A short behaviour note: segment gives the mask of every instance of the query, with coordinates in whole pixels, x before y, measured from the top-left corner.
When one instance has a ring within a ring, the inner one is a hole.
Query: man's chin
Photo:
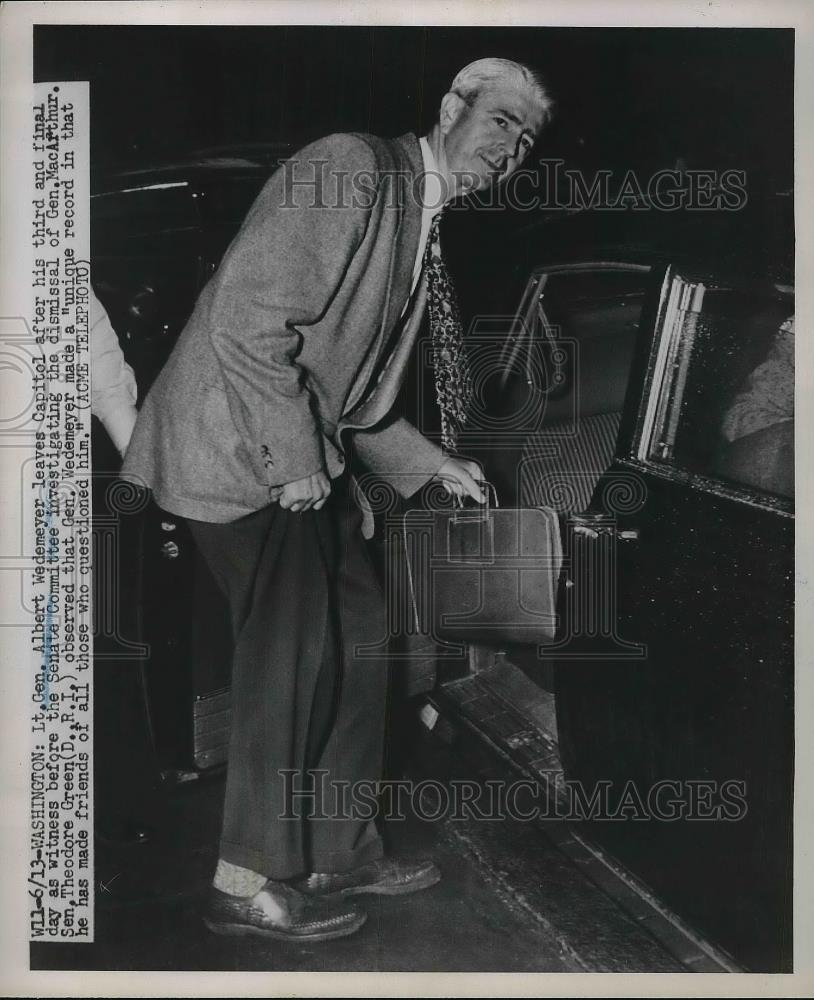
[[[468,196],[486,190],[493,185],[490,175],[485,175],[477,171],[471,171],[463,171],[456,174],[457,187],[460,192],[461,196]]]
[[[472,195],[485,192],[497,186],[500,180],[500,175],[490,175],[485,176],[479,175],[471,175],[469,179],[471,183],[464,190],[465,195]]]
[[[500,173],[495,173],[483,178],[477,189],[478,193],[482,193],[497,189],[503,179],[503,175]]]

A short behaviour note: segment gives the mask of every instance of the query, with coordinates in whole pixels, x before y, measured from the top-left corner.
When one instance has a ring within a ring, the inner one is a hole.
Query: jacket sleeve
[[[430,480],[438,471],[447,457],[441,448],[431,442],[407,421],[399,416],[384,421],[370,429],[356,431],[352,437],[358,457],[374,472],[391,485],[405,498],[409,498]]]
[[[292,482],[322,469],[324,462],[321,427],[298,360],[303,336],[298,327],[316,323],[323,316],[340,285],[365,234],[370,216],[370,204],[362,204],[343,188],[354,171],[376,171],[374,152],[360,137],[335,134],[310,145],[278,169],[261,192],[212,281],[216,284],[208,312],[212,342],[228,388],[232,417],[245,443],[257,478],[271,486]]]

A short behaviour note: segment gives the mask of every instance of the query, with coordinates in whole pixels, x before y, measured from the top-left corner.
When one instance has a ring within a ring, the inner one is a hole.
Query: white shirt
[[[123,454],[128,444],[136,418],[137,385],[132,368],[126,363],[117,338],[104,308],[91,289],[90,300],[90,330],[89,334],[91,362],[91,411],[102,423],[118,450]]]
[[[423,158],[424,172],[423,204],[420,234],[417,255],[414,266],[412,288],[414,290],[418,281],[422,267],[424,254],[429,232],[433,218],[444,208],[443,187],[436,161],[426,137],[420,137],[419,142]]]

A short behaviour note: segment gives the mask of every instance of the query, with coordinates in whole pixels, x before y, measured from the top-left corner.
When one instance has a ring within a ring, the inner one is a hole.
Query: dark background
[[[542,71],[558,104],[556,117],[539,146],[540,155],[563,158],[570,167],[649,170],[671,166],[681,156],[689,167],[746,169],[771,188],[788,190],[792,183],[793,76],[794,40],[792,29],[463,28],[35,26],[35,78],[40,81],[86,79],[91,83],[93,165],[138,165],[201,148],[250,142],[305,141],[336,130],[363,130],[389,136],[427,128],[452,77],[466,62],[492,54],[526,61]]]
[[[589,254],[604,244],[666,244],[670,258],[679,243],[718,262],[733,256],[735,274],[770,273],[792,282],[793,278],[793,103],[794,37],[793,29],[747,29],[364,27],[92,26],[34,26],[34,68],[37,81],[90,80],[91,111],[91,185],[106,184],[112,171],[184,161],[197,150],[240,151],[245,144],[286,144],[279,156],[331,131],[368,131],[388,137],[431,127],[441,99],[460,67],[491,54],[525,61],[541,71],[555,100],[555,115],[524,168],[534,170],[540,160],[562,161],[561,170],[581,171],[589,184],[598,169],[612,172],[612,190],[618,190],[626,171],[633,170],[642,187],[660,169],[737,170],[746,172],[747,211],[682,213],[588,211],[552,227],[552,202],[561,192],[540,186],[544,205],[533,210],[480,211],[476,198],[457,204],[445,222],[445,246],[466,321],[475,314],[513,312],[529,267],[553,249],[565,255],[569,245]],[[690,230],[676,236],[686,220]]]

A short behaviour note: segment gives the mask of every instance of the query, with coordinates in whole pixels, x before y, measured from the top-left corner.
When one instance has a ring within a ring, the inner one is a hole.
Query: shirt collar
[[[435,158],[426,137],[421,136],[419,140],[423,160],[424,172],[423,203],[424,210],[434,216],[444,208],[443,185]]]

